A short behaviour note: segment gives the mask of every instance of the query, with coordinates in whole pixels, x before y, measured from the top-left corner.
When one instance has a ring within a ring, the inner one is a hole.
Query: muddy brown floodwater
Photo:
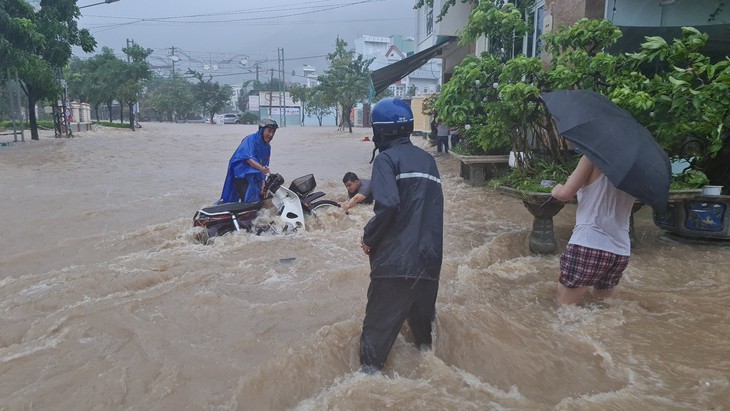
[[[281,236],[239,233],[218,238],[209,246],[198,243],[191,223],[194,211],[219,197],[228,159],[244,134],[254,131],[253,126],[145,123],[138,131],[103,129],[79,134],[73,139],[49,139],[0,147],[0,409],[5,410],[454,410],[516,409],[523,410],[727,410],[730,406],[730,248],[726,245],[681,244],[670,240],[653,224],[648,210],[636,214],[638,243],[616,298],[605,305],[589,301],[581,306],[556,309],[555,298],[559,262],[557,255],[534,256],[526,246],[532,218],[519,201],[489,189],[467,186],[459,176],[457,160],[449,156],[437,156],[445,197],[445,248],[433,350],[421,353],[402,336],[396,341],[382,375],[368,376],[357,372],[359,335],[366,300],[369,266],[358,246],[362,228],[372,214],[372,207],[358,206],[347,215],[337,212],[307,223],[307,231]],[[373,143],[363,141],[367,128],[348,134],[326,127],[285,127],[274,137],[271,169],[288,180],[312,172],[329,199],[345,200],[342,175],[349,170],[367,178]],[[564,247],[573,225],[574,206],[568,205],[554,220],[560,250]],[[419,136],[412,141],[434,153]]]

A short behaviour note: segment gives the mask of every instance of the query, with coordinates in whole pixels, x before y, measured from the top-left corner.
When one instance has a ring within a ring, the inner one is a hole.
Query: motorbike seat
[[[263,202],[259,201],[260,202],[249,203],[231,202],[203,208],[200,211],[206,214],[219,214],[228,212],[229,213],[238,213],[246,211],[255,210],[260,210],[263,206]]]

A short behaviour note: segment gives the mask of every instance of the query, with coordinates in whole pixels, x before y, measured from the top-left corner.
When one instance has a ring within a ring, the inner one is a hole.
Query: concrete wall
[[[552,32],[561,24],[569,25],[583,17],[594,19],[605,18],[620,26],[656,27],[663,26],[698,26],[716,24],[727,24],[730,20],[730,8],[725,7],[713,22],[707,21],[718,6],[718,0],[675,0],[672,4],[661,5],[659,0],[546,0],[546,21],[550,15]]]
[[[411,107],[414,117],[414,134],[430,133],[430,116],[422,114],[424,96],[419,96],[411,98]]]
[[[547,0],[545,3],[546,26],[549,20],[551,31],[555,30],[561,25],[570,25],[584,17],[594,19],[603,18],[605,11],[605,0]]]

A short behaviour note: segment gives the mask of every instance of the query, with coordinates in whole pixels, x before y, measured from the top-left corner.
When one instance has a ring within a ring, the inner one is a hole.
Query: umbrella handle
[[[554,197],[550,196],[547,200],[540,205],[539,208],[540,209],[544,208],[545,206],[554,201],[556,201],[556,199]]]

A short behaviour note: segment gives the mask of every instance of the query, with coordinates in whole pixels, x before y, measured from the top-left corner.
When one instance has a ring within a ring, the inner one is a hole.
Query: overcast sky
[[[412,7],[416,0],[249,0],[119,0],[113,3],[94,5],[104,0],[78,0],[77,4],[81,9],[80,27],[89,29],[97,41],[97,52],[104,46],[112,48],[118,56],[123,57],[121,50],[127,43],[127,39],[154,51],[148,61],[162,71],[171,69],[173,45],[178,60],[175,65],[175,71],[185,72],[188,66],[197,71],[212,74],[217,81],[234,85],[255,77],[253,65],[259,62],[260,76],[272,68],[278,72],[278,49],[283,48],[285,73],[289,80],[293,70],[300,76],[303,64],[314,65],[320,75],[326,68],[325,55],[334,51],[336,38],[341,37],[353,48],[355,38],[363,34],[387,37],[391,35],[415,36],[415,12]],[[85,57],[83,52],[75,50],[76,56]]]

